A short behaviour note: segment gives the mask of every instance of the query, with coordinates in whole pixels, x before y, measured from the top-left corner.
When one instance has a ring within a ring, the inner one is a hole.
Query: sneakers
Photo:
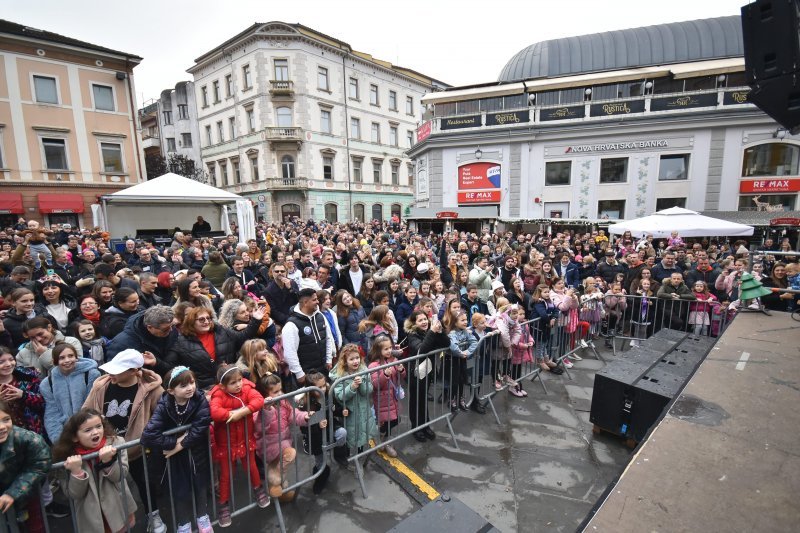
[[[154,511],[149,514],[148,520],[148,531],[151,533],[166,533],[167,529],[166,526],[160,516],[159,511]]]
[[[482,402],[475,398],[470,406],[470,409],[475,412],[479,414],[484,414],[486,413],[486,409]]]
[[[518,389],[522,396],[523,397],[527,397],[528,395],[528,394],[524,389],[520,388],[521,389]]]
[[[587,349],[589,345],[588,344],[585,340],[581,339],[580,342],[581,347],[585,349],[586,347]],[[576,357],[577,360],[581,360],[579,359]]]
[[[505,375],[504,377],[503,375],[503,381],[511,387],[515,387],[517,384],[515,380],[510,376],[509,375]]]
[[[558,367],[553,367],[555,368],[551,368],[550,371],[553,374],[557,375],[561,375],[565,372],[564,371],[562,368]]]
[[[331,472],[330,467],[326,465],[325,469],[322,472],[314,481],[312,490],[314,495],[319,495],[324,489],[326,485]],[[316,467],[314,467],[314,473],[318,472],[317,471]]]
[[[256,501],[259,508],[267,508],[270,504],[270,499],[264,490],[263,485],[255,490]]]
[[[569,369],[573,368],[574,364],[571,362],[569,358],[565,357],[564,357],[562,361],[565,368]]]
[[[192,533],[192,527],[190,523],[186,523],[178,526],[177,531],[177,533]]]
[[[428,426],[426,426],[422,431],[424,432],[427,438],[431,441],[436,439],[436,433]]]
[[[232,522],[231,517],[231,513],[229,504],[223,504],[219,506],[218,515],[218,525],[223,528],[230,526]]]
[[[423,431],[422,430],[418,430],[413,432],[413,437],[419,442],[425,442],[427,441],[427,437]]]
[[[576,353],[573,353],[570,357],[576,361],[580,361],[584,359]]]
[[[459,402],[459,408],[461,411],[465,411],[465,412],[469,410],[469,408],[466,403],[464,399],[461,399]]]
[[[503,386],[502,382],[498,379],[496,379],[494,383],[495,390],[497,391],[501,390]]]
[[[457,404],[456,400],[452,400],[450,406],[451,412],[456,413],[458,410],[458,402]]]
[[[387,456],[391,458],[395,458],[399,455],[395,449],[392,445],[387,445],[383,448]]]
[[[514,387],[512,387],[508,389],[509,393],[517,397],[524,397],[523,391],[521,389]]]
[[[205,515],[197,519],[198,533],[213,533],[213,528],[211,525],[211,521],[209,515]]]

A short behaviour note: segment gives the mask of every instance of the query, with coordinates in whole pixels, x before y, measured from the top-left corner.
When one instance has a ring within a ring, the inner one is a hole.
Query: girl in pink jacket
[[[399,401],[403,399],[404,393],[399,393],[402,389],[400,381],[405,375],[405,367],[399,364],[370,374],[373,387],[373,405],[378,418],[380,433],[382,440],[388,438],[392,429],[399,424]],[[369,353],[370,369],[398,361],[393,355],[393,344],[390,338],[386,336],[380,336],[373,344]],[[386,445],[384,449],[389,457],[396,457],[398,452],[390,445]]]
[[[296,458],[296,450],[292,447],[293,442],[291,432],[292,426],[305,426],[313,412],[296,410],[288,400],[272,400],[282,395],[282,382],[278,375],[270,373],[262,377],[257,384],[257,390],[265,397],[264,408],[253,415],[256,429],[256,453],[267,465],[267,478],[270,496],[279,498],[281,502],[293,501],[295,494],[294,490],[284,493],[283,489],[288,486],[287,470]]]

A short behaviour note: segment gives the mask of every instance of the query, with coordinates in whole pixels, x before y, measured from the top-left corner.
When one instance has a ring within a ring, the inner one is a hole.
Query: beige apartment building
[[[140,57],[5,20],[0,20],[0,227],[4,227],[21,216],[42,221],[46,224],[67,223],[83,226],[92,226],[91,206],[100,195],[109,194],[144,180],[144,164],[137,126],[133,68],[142,61]]]

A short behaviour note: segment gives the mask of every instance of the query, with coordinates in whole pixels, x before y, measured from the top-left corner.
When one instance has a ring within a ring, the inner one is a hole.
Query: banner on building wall
[[[740,182],[740,193],[769,193],[792,192],[800,192],[800,178],[768,178],[770,179],[750,180],[744,180]]]
[[[539,112],[539,120],[544,121],[565,120],[576,119],[585,117],[585,106],[581,105],[579,106],[568,106],[556,108],[541,109]]]
[[[601,116],[608,116],[621,115],[633,113],[640,113],[645,111],[645,104],[644,100],[627,100],[629,101],[612,102],[601,104],[594,104],[590,106],[590,114],[592,117]]]
[[[432,131],[432,126],[431,121],[427,121],[418,128],[417,127],[416,136],[417,137],[416,142],[418,143],[422,142],[430,136]]]
[[[489,113],[486,115],[485,126],[506,125],[512,125],[530,122],[530,112],[526,110],[524,111]]]
[[[723,99],[723,105],[739,105],[746,104],[750,103],[748,99],[750,90],[746,89],[747,90],[742,90],[728,91],[724,92]]]
[[[710,107],[717,106],[718,102],[717,93],[699,94],[678,96],[655,98],[651,99],[650,108],[651,111],[663,111],[684,109],[702,107]]]
[[[499,204],[501,197],[501,165],[494,162],[474,162],[458,166],[458,204]]]
[[[440,129],[443,130],[469,128],[482,126],[481,115],[471,115],[469,116],[463,116],[444,118],[440,119]]]
[[[493,162],[477,162],[459,166],[458,171],[458,190],[487,189],[499,189],[501,185],[501,165]]]

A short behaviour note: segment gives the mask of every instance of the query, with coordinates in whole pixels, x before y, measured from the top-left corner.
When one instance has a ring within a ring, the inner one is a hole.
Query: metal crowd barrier
[[[363,470],[371,455],[393,445],[404,438],[444,420],[456,449],[459,448],[451,422],[453,414],[451,407],[457,370],[447,348],[413,356],[337,378],[329,387],[328,418],[332,421],[334,409],[338,406],[346,411],[345,426],[349,435],[361,432],[363,427],[367,440],[360,446],[351,446],[348,462],[352,464],[361,488],[363,497],[367,497]],[[357,377],[361,378],[362,382],[368,381],[372,393],[366,396],[352,392],[345,397],[345,393]],[[419,364],[427,359],[433,367],[423,379],[417,378],[415,372]],[[379,376],[387,370],[394,373],[401,372],[402,378],[385,383]],[[380,415],[384,410],[391,414],[393,408],[398,414],[394,421],[388,419],[382,424],[386,431],[381,431]],[[403,387],[403,399],[397,400],[396,383]]]
[[[116,450],[142,449],[142,455],[134,461],[143,461],[145,495],[139,490],[128,469],[126,484],[137,503],[136,522],[134,526],[126,525],[125,531],[141,530],[140,524],[147,525],[149,516],[152,511],[158,510],[169,531],[177,531],[176,500],[187,498],[189,494],[176,494],[173,490],[172,457],[163,459],[153,454],[160,454],[161,450],[145,448],[138,439],[119,445]],[[318,471],[312,472],[307,460],[302,460],[301,427],[293,426],[291,434],[292,447],[298,452],[294,461],[294,472],[287,472],[282,452],[277,458],[283,495],[313,481],[320,476],[327,465],[327,453],[333,446],[328,444],[327,431],[320,432],[323,465]],[[247,456],[240,460],[240,467],[246,471],[246,476],[235,470],[232,458],[228,453],[227,464],[230,474],[230,502],[231,518],[240,515],[257,507]],[[292,420],[297,410],[299,398],[305,398],[305,405],[309,405],[310,394],[315,394],[322,407],[308,420],[308,425],[318,424],[329,412],[326,393],[316,387],[305,387],[292,392],[284,394],[266,403],[261,413],[282,401],[291,406]],[[245,447],[249,449],[249,424],[256,424],[255,430],[261,433],[261,448],[256,450],[256,462],[264,490],[269,494],[269,465],[258,457],[266,457],[268,441],[265,425],[256,423],[252,417],[245,417]],[[208,483],[209,513],[213,525],[217,525],[219,513],[215,481],[219,478],[217,470],[221,467],[213,458],[213,424],[209,429],[209,443],[208,452],[210,478]],[[45,502],[39,497],[45,532],[56,531],[60,533],[69,529],[65,519],[48,517],[45,510]],[[20,531],[14,514],[0,513],[0,533]],[[280,500],[276,497],[271,499],[274,504],[278,524],[282,532],[286,531]],[[152,483],[151,476],[156,474],[154,466],[148,463],[164,464],[164,471],[158,474],[167,476],[164,481]],[[79,533],[75,515],[75,503],[69,499],[71,531]],[[64,476],[64,461],[52,465],[50,473],[56,476]],[[192,495],[192,522],[193,528],[198,517],[193,486]],[[190,425],[175,428],[164,433],[170,435],[182,433],[189,429]],[[152,490],[157,491],[158,509],[152,509],[150,503]],[[303,437],[311,449],[314,445],[312,431]],[[277,427],[279,436],[285,428],[282,419],[278,417]],[[97,458],[98,452],[83,456],[84,461]],[[230,451],[230,431],[226,431],[227,444]],[[301,468],[308,468],[309,474],[304,477],[301,473]],[[121,455],[117,453],[114,460],[121,461]],[[121,495],[125,486],[120,482]],[[127,508],[125,496],[121,500]],[[246,486],[241,486],[241,481],[246,481]],[[125,517],[130,514],[125,508]]]

